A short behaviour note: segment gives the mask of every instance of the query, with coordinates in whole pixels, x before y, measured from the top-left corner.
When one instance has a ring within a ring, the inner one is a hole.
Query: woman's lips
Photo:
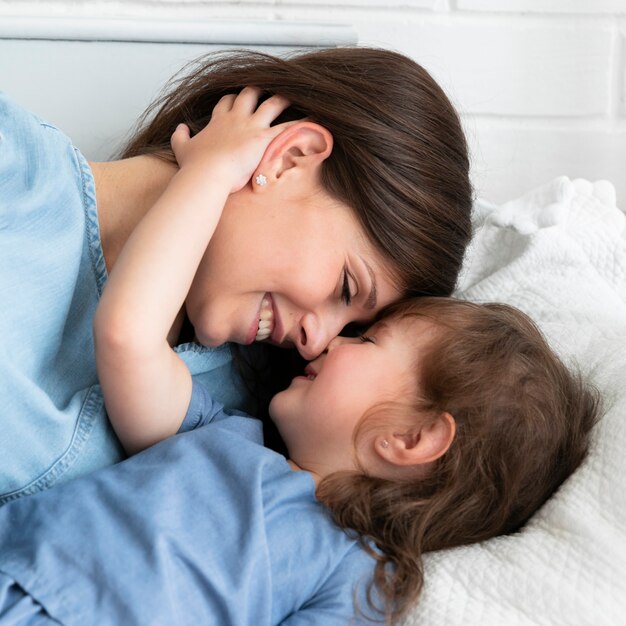
[[[271,341],[277,345],[282,345],[285,340],[285,334],[283,325],[280,313],[274,302],[272,296],[268,292],[267,296],[270,299],[272,308],[273,316],[273,329],[270,336]]]
[[[274,324],[274,316],[271,298],[267,293],[262,300],[260,309],[258,313],[258,326],[255,338],[256,341],[261,341],[269,338],[273,330]]]
[[[257,313],[251,324],[250,328],[246,337],[246,343],[250,344],[256,341],[264,341],[270,338],[272,342],[280,343],[283,338],[282,325],[277,311],[274,305],[273,299],[270,293],[265,293],[258,308]]]

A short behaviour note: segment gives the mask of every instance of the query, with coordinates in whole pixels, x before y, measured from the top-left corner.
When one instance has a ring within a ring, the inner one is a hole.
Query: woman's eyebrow
[[[364,304],[364,309],[372,309],[376,308],[377,302],[377,288],[376,277],[373,270],[366,260],[362,256],[358,255],[364,264],[369,274],[371,281],[371,289],[369,294]]]

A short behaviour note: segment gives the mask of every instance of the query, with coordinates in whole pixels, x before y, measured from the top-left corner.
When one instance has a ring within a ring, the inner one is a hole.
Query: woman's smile
[[[274,319],[273,305],[270,294],[266,293],[262,298],[260,306],[251,324],[246,343],[251,343],[255,341],[262,341],[268,339],[274,329],[275,324]]]
[[[316,358],[331,340],[351,321],[362,322],[372,318],[380,308],[399,298],[401,294],[394,283],[392,265],[370,242],[352,210],[321,191],[315,177],[291,179],[285,174],[275,186],[258,194],[248,187],[230,195],[187,297],[187,312],[200,343],[213,347],[232,341],[247,345],[257,342],[265,342],[286,347],[295,346],[306,360]],[[259,241],[259,232],[264,232],[263,245]]]
[[[274,328],[274,316],[273,311],[269,297],[264,297],[261,304],[261,308],[259,314],[258,329],[255,337],[256,341],[261,341],[266,339],[271,335]]]
[[[281,319],[271,294],[267,291],[263,296],[258,310],[253,320],[245,342],[249,344],[262,341],[269,339],[274,343],[279,344],[284,340]]]

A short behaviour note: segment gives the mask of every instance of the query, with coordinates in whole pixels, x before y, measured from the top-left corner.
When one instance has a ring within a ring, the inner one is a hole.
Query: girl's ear
[[[326,158],[331,154],[333,146],[333,136],[325,127],[313,122],[299,120],[289,125],[276,137],[269,144],[255,172],[255,176],[260,173],[265,177],[267,182],[275,182],[286,174],[303,174],[317,169]],[[263,191],[263,185],[256,190]]]
[[[450,413],[442,412],[435,420],[424,425],[404,432],[400,432],[390,427],[376,437],[374,441],[374,447],[377,454],[385,461],[397,466],[422,465],[434,461],[447,452],[454,438],[456,429],[456,421]]]

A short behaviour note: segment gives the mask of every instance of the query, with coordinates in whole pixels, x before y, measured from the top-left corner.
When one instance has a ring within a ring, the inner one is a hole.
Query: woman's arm
[[[112,270],[94,319],[94,332],[98,372],[109,417],[127,452],[135,452],[176,433],[185,415],[191,395],[191,376],[186,366],[167,343],[167,335],[186,297],[199,264],[216,227],[228,195],[247,185],[269,142],[283,130],[282,125],[270,127],[271,122],[289,105],[282,97],[272,97],[257,107],[259,92],[253,88],[246,88],[238,95],[225,96],[216,106],[208,126],[190,140],[187,126],[179,126],[172,137],[172,146],[180,167],[164,193],[132,233]]]

